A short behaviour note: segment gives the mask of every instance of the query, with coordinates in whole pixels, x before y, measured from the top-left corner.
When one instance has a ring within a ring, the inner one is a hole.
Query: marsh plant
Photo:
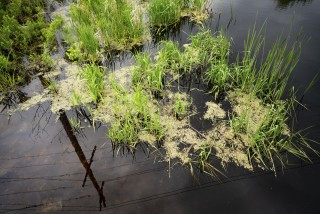
[[[59,90],[57,81],[53,79],[49,79],[44,81],[44,85],[46,86],[50,93],[55,95],[58,94]]]
[[[193,20],[200,22],[208,17],[205,12],[207,0],[172,0],[174,1],[166,0],[151,0],[150,2],[148,14],[149,14],[150,20],[152,26],[161,27],[167,27],[178,23],[182,17],[186,16],[190,16],[192,21]]]
[[[128,49],[134,45],[141,44],[146,38],[146,32],[143,24],[141,11],[133,6],[133,2],[125,0],[106,0],[88,1],[82,0],[76,2],[71,5],[71,11],[70,13],[73,23],[69,30],[70,34],[75,34],[75,37],[69,36],[69,41],[72,45],[69,51],[73,55],[79,55],[72,52],[80,50],[93,61],[99,60],[99,53],[112,50],[112,49],[121,50]],[[74,57],[71,59],[85,59],[80,57]]]
[[[44,42],[44,37],[42,32],[47,26],[44,16],[44,12],[45,0],[32,0],[28,1],[16,0],[10,1],[0,1],[0,30],[1,34],[0,39],[0,75],[3,82],[0,89],[2,91],[6,91],[12,89],[17,84],[22,83],[21,79],[25,77],[27,68],[23,65],[23,58],[26,56],[37,55],[41,55],[43,51],[42,43]],[[9,79],[6,81],[6,76]],[[41,59],[39,63],[42,63]]]
[[[205,170],[209,167],[207,166],[211,164],[208,163],[209,156],[211,155],[212,150],[212,146],[209,144],[205,143],[203,146],[202,145],[200,149],[199,152],[200,150],[198,157],[199,157],[198,166],[200,170],[200,172],[205,172]]]
[[[164,86],[165,66],[161,63],[157,63],[153,62],[149,54],[145,53],[141,54],[136,55],[136,64],[133,71],[132,76],[132,82],[136,85],[140,85],[149,90],[156,96],[158,96],[162,93]]]
[[[60,29],[61,30],[62,30],[64,23],[64,21],[62,17],[61,16],[57,16],[50,24],[49,27],[43,30],[43,33],[45,37],[45,46],[50,50],[55,50],[56,48],[56,35]]]
[[[254,28],[249,30],[247,38],[244,45],[244,51],[242,56],[238,55],[236,63],[228,66],[228,57],[223,57],[226,49],[221,49],[222,56],[218,58],[213,58],[210,68],[206,74],[206,80],[210,83],[212,90],[217,92],[216,96],[224,92],[234,91],[241,98],[244,92],[249,98],[246,104],[242,103],[241,111],[235,115],[231,113],[230,124],[236,135],[248,143],[247,153],[250,161],[254,160],[265,167],[275,171],[275,163],[279,162],[283,164],[283,152],[290,153],[302,159],[308,160],[307,154],[303,148],[308,148],[315,152],[310,146],[308,142],[312,142],[299,133],[288,128],[289,118],[294,116],[295,93],[288,86],[292,72],[298,62],[301,50],[301,42],[295,39],[290,47],[289,42],[290,36],[286,37],[280,36],[273,44],[267,53],[264,46],[266,40],[263,27],[258,31]],[[256,110],[257,105],[260,106],[256,116],[251,113]],[[264,58],[258,60],[258,56],[264,51]],[[239,105],[233,106],[239,111]],[[288,98],[283,101],[285,93]],[[259,118],[259,122],[251,122]]]
[[[184,94],[176,93],[174,99],[173,111],[176,118],[182,118],[186,116],[188,112],[190,103],[187,100],[187,96]]]
[[[1,71],[0,69],[0,92],[4,92],[14,88],[15,87],[20,84],[24,83],[26,81],[23,78],[14,74],[10,74],[10,73],[6,71]]]
[[[308,148],[317,153],[311,147],[307,138],[303,136],[301,132],[295,132],[289,128],[289,118],[293,117],[295,97],[295,93],[289,94],[287,88],[291,74],[299,58],[300,52],[300,44],[297,40],[289,47],[289,38],[280,37],[271,47],[269,51],[264,53],[265,58],[258,61],[260,50],[266,51],[264,45],[266,38],[262,34],[263,30],[258,31],[254,29],[249,32],[242,55],[238,55],[236,62],[232,65],[229,60],[231,40],[222,32],[213,34],[209,31],[201,31],[190,38],[191,44],[185,45],[181,51],[175,42],[163,42],[156,60],[152,61],[149,55],[138,55],[136,59],[137,63],[133,73],[133,82],[148,86],[151,91],[156,89],[151,87],[149,83],[156,83],[150,80],[156,79],[152,75],[157,76],[157,72],[153,72],[155,67],[164,68],[164,76],[171,72],[191,73],[202,66],[204,73],[201,79],[208,84],[209,91],[214,95],[215,100],[224,96],[231,102],[232,109],[229,113],[229,121],[227,125],[231,128],[233,137],[235,141],[241,140],[245,145],[244,149],[252,166],[256,164],[274,171],[276,162],[284,163],[284,153],[289,153],[308,161],[308,156],[303,148]],[[175,98],[173,109],[174,115],[179,118],[186,113],[187,104],[178,93]],[[204,170],[204,160],[210,150],[204,149],[202,158],[199,163],[200,169]],[[288,99],[283,100],[283,96],[286,92]],[[207,165],[212,170],[213,168]]]
[[[149,14],[150,20],[152,25],[157,26],[168,26],[176,23],[180,20],[181,16],[182,8],[182,3],[180,0],[176,0],[172,1],[173,0],[151,0],[149,7]]]
[[[159,52],[159,54],[157,58],[157,63],[161,64],[164,68],[170,69],[174,71],[180,69],[181,60],[181,53],[177,42],[169,41],[162,41],[161,44],[161,48]]]
[[[114,102],[112,106],[113,117],[114,119],[109,130],[107,134],[111,140],[113,144],[114,149],[118,150],[122,148],[127,148],[128,151],[134,153],[136,146],[140,142],[139,135],[142,131],[148,133],[154,137],[156,142],[149,142],[152,143],[160,143],[164,137],[165,129],[161,122],[159,112],[155,108],[150,100],[148,95],[141,85],[136,85],[131,93],[128,92],[119,85],[113,80],[111,87],[113,90]]]
[[[100,67],[93,64],[87,64],[80,74],[82,78],[84,78],[87,82],[87,87],[92,97],[92,101],[97,104],[102,98],[104,87],[104,80],[105,70]]]

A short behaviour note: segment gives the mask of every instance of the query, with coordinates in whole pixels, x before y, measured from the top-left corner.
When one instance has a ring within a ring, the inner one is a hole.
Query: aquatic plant
[[[182,118],[185,117],[188,111],[189,106],[189,102],[187,101],[185,96],[181,95],[180,93],[176,93],[174,98],[174,102],[173,111],[174,115],[178,118]]]
[[[161,94],[162,91],[164,86],[163,81],[165,73],[165,69],[163,64],[161,63],[156,63],[152,62],[152,61],[149,54],[145,53],[141,54],[139,54],[135,56],[137,62],[134,68],[132,75],[132,81],[134,85],[140,84],[144,87],[149,90],[157,96]]]
[[[209,157],[211,154],[212,150],[212,146],[206,143],[198,150],[200,150],[199,155],[198,154],[199,158],[198,164],[200,171],[201,172],[205,172],[205,168],[206,168],[208,164],[207,160],[208,162]]]
[[[86,1],[82,0],[72,4],[70,14],[73,21],[73,24],[69,30],[70,33],[75,32],[76,36],[72,39],[68,38],[70,43],[78,43],[85,55],[91,56],[91,60],[95,61],[99,59],[99,52],[104,51],[105,47],[109,51],[113,49],[120,50],[128,49],[134,45],[139,44],[146,39],[146,34],[142,19],[142,13],[134,7],[133,2],[124,0],[108,0]]]
[[[229,38],[225,35],[223,31],[217,32],[216,32],[213,36],[211,31],[209,30],[203,30],[198,33],[192,36],[190,36],[191,44],[192,49],[200,51],[199,52],[199,57],[198,55],[201,65],[205,65],[209,63],[213,60],[213,62],[223,60],[227,62],[230,52],[230,48],[231,42]]]
[[[136,63],[132,74],[132,83],[136,85],[141,83],[146,79],[147,73],[149,73],[151,69],[152,64],[153,64],[150,54],[146,53],[136,54],[135,59]]]
[[[71,102],[73,106],[78,106],[82,105],[82,99],[81,94],[80,94],[73,90],[71,93]]]
[[[48,89],[50,93],[54,94],[58,94],[59,88],[58,90],[58,85],[56,81],[57,80],[50,79],[49,80],[45,80],[44,83],[47,88]]]
[[[184,0],[182,1],[183,3],[183,8],[187,8],[192,9],[198,11],[205,9],[206,4],[208,0]]]
[[[81,47],[85,52],[93,61],[97,56],[96,56],[99,49],[99,42],[94,29],[91,25],[86,25],[82,24],[81,27],[77,28],[77,35],[80,41]]]
[[[233,74],[233,79],[234,85],[238,87],[243,91],[253,93],[266,102],[273,102],[281,99],[286,91],[288,82],[289,82],[292,72],[299,60],[301,49],[301,43],[297,40],[294,41],[290,48],[289,43],[290,35],[285,38],[281,36],[273,43],[265,58],[258,64],[258,56],[262,48],[263,50],[266,37],[263,33],[264,28],[262,28],[258,31],[254,28],[248,31],[247,38],[245,42],[243,56],[241,60],[239,58],[235,66]]]
[[[25,72],[27,69],[23,63],[23,57],[32,55],[41,55],[43,50],[41,44],[44,40],[42,30],[47,27],[44,17],[44,12],[45,0],[32,0],[28,1],[16,0],[11,1],[1,1],[0,6],[0,30],[1,34],[0,39],[0,73],[7,72],[0,75],[4,76],[10,75],[12,77],[16,78],[13,82],[11,78],[9,85],[6,83],[7,86],[14,87],[11,83],[18,84],[22,82],[18,79],[25,78]],[[11,88],[1,87],[1,91],[6,91]]]
[[[61,16],[57,16],[50,24],[49,27],[44,29],[43,32],[43,33],[45,37],[45,43],[46,47],[50,50],[54,50],[56,47],[56,42],[55,37],[58,30],[62,29],[64,22],[63,18]]]
[[[76,134],[80,133],[80,129],[82,128],[81,126],[81,122],[78,118],[70,117],[69,120],[70,124],[72,128],[73,133]]]
[[[162,65],[156,64],[156,65],[152,67],[152,69],[148,72],[146,77],[147,79],[147,81],[148,87],[155,96],[159,96],[163,90],[164,86],[164,82],[163,84],[164,79],[165,71]]]
[[[207,15],[205,11],[207,2],[207,0],[176,0],[172,1],[168,0],[151,0],[150,2],[148,14],[149,14],[150,20],[152,26],[161,27],[167,27],[171,25],[177,24],[182,17],[187,16],[191,17],[192,22],[194,20],[200,22],[207,18]]]
[[[175,1],[169,0],[152,0],[150,1],[149,10],[149,15],[151,24],[155,26],[168,26],[176,23],[180,20],[182,8],[182,5],[180,0],[173,0]]]
[[[94,103],[98,103],[102,98],[102,94],[104,89],[104,77],[105,73],[103,69],[100,67],[93,64],[87,64],[89,65],[85,65],[85,67],[81,72],[80,74],[82,78],[84,78],[87,82],[87,87],[90,92],[92,96],[92,100]]]
[[[1,71],[0,69],[0,92],[4,92],[8,90],[12,89],[18,85],[22,83],[24,83],[24,79],[21,77],[14,74],[10,74],[10,73],[6,71]]]
[[[214,60],[217,62],[213,62],[208,70],[205,74],[205,80],[209,83],[211,87],[210,91],[214,93],[215,100],[216,98],[224,92],[225,92],[228,87],[228,82],[230,79],[230,72],[229,65],[223,60]]]
[[[137,145],[140,141],[139,137],[142,132],[148,133],[150,136],[154,136],[154,142],[147,142],[150,143],[160,143],[164,136],[165,130],[161,122],[161,118],[153,103],[149,100],[151,99],[147,93],[139,83],[131,89],[134,89],[130,92],[125,89],[115,81],[114,77],[111,76],[109,82],[110,88],[112,92],[113,101],[111,105],[112,115],[113,113],[111,128],[108,130],[107,135],[112,141],[114,149],[127,148],[127,150],[133,153]]]
[[[181,58],[181,53],[178,46],[178,43],[171,41],[162,41],[161,44],[161,48],[159,52],[159,54],[157,58],[157,63],[159,63],[165,68],[169,68],[174,71],[180,68]]]

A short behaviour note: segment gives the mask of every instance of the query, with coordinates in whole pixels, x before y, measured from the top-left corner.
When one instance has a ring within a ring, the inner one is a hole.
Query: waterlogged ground
[[[227,171],[217,179],[196,172],[192,177],[188,167],[181,167],[167,162],[166,156],[162,156],[157,153],[149,153],[148,148],[144,146],[139,147],[134,157],[129,154],[114,154],[110,142],[105,136],[109,126],[105,123],[91,121],[87,111],[75,111],[66,100],[69,90],[64,91],[57,97],[47,95],[43,88],[41,77],[34,77],[30,84],[22,89],[20,93],[12,95],[10,100],[3,100],[0,106],[3,110],[0,116],[1,123],[0,144],[0,213],[45,212],[56,213],[69,212],[86,213],[90,212],[115,213],[200,213],[215,210],[220,213],[249,213],[318,213],[317,197],[320,187],[317,183],[320,177],[319,160],[312,156],[313,163],[309,164],[293,159],[283,174],[280,168],[276,178],[273,173],[258,169],[252,172],[246,158],[236,152],[237,146],[233,147],[223,146],[216,148],[219,159],[215,163],[220,166],[222,159]],[[278,36],[280,32],[290,26],[292,15],[295,14],[294,33],[302,26],[306,36],[311,38],[304,48],[300,62],[294,72],[296,87],[305,86],[320,71],[316,46],[320,46],[319,33],[320,4],[315,1],[294,1],[286,3],[273,1],[253,1],[245,0],[232,2],[232,13],[229,2],[217,3],[214,17],[205,23],[212,29],[228,28],[227,32],[233,39],[233,51],[241,50],[250,24],[256,21],[259,26],[268,18],[267,36],[271,40]],[[197,114],[191,116],[190,124],[202,133],[211,129],[211,124],[217,119],[226,117],[225,112],[212,101],[212,96],[201,92],[203,85],[195,85],[200,90],[192,90],[191,95]],[[310,111],[297,111],[298,128],[305,128],[311,125],[316,125],[309,130],[309,138],[320,141],[319,130],[320,110],[319,95],[320,85],[317,81],[311,91],[301,100]],[[50,75],[57,75],[66,88],[73,86],[85,97],[85,89],[81,88],[81,81],[72,72],[77,70],[77,66],[68,64],[60,59],[57,70]],[[133,60],[129,53],[118,57],[113,64],[109,65],[121,81],[126,79],[121,71],[130,70]],[[188,35],[196,33],[197,27],[189,23],[184,23],[177,32],[171,33],[169,38],[178,41],[181,45],[187,42]],[[194,143],[204,137],[188,128],[176,130],[179,124],[175,124],[171,130],[173,138],[180,134]],[[217,125],[213,134],[217,141],[224,137],[228,138],[226,127]],[[81,118],[80,127],[72,133],[71,118]],[[170,155],[177,155],[183,163],[185,156],[181,153],[175,153],[175,149],[166,148]],[[150,42],[142,48],[153,52],[157,51],[157,46]],[[62,105],[67,111],[59,117],[53,112],[58,112]],[[263,114],[264,110],[257,102],[255,110]],[[246,100],[245,95],[233,103],[235,109],[242,98]],[[236,99],[230,94],[229,101]],[[253,123],[259,122],[258,117]],[[222,107],[227,109],[229,104]],[[25,104],[18,104],[26,100]],[[219,132],[225,133],[219,136]]]

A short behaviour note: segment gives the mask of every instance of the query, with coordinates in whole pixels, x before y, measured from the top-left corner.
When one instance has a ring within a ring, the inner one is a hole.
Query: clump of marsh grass
[[[179,93],[176,93],[174,99],[173,112],[176,118],[181,118],[185,117],[188,111],[189,107],[189,103],[186,99],[186,96],[183,95]]]
[[[16,85],[22,83],[21,79],[26,78],[26,71],[31,69],[23,63],[25,56],[39,55],[39,59],[44,49],[41,45],[44,41],[43,31],[48,25],[45,20],[44,14],[45,0],[32,0],[28,1],[0,1],[0,30],[1,34],[0,39],[0,73],[2,81],[0,89],[3,92],[13,89]]]
[[[182,1],[183,7],[183,16],[189,16],[191,20],[197,23],[201,23],[206,19],[208,18],[208,13],[206,12],[208,0],[184,0]]]
[[[208,168],[208,163],[209,165],[208,161],[210,154],[211,156],[212,149],[212,145],[208,144],[205,143],[205,144],[201,146],[200,151],[198,156],[199,156],[198,166],[200,170],[200,172],[205,172],[205,168]]]
[[[211,90],[214,94],[215,99],[223,92],[225,92],[228,86],[227,87],[228,82],[230,79],[230,72],[229,65],[223,60],[216,60],[216,62],[212,63],[209,69],[205,74],[205,79],[211,86],[212,84]]]
[[[156,142],[147,142],[150,143],[161,143],[165,134],[165,129],[161,121],[160,113],[150,100],[151,99],[141,85],[137,84],[130,93],[116,82],[115,78],[111,76],[108,81],[112,92],[113,102],[111,107],[112,109],[112,122],[111,127],[108,131],[107,135],[111,140],[113,144],[113,148],[118,150],[122,148],[127,148],[127,150],[133,153],[138,143],[141,143],[140,139],[141,133],[147,133],[151,136],[153,136]]]
[[[108,0],[86,1],[82,0],[72,4],[70,13],[73,23],[69,31],[75,33],[75,37],[71,41],[74,47],[69,52],[77,51],[80,48],[85,55],[90,56],[92,61],[97,61],[101,51],[104,52],[106,48],[108,50],[124,50],[141,43],[146,40],[147,36],[145,27],[143,23],[141,11],[135,9],[133,2],[124,0]],[[82,59],[84,58],[76,57],[72,59]]]
[[[178,23],[182,17],[187,16],[191,17],[192,21],[200,22],[207,18],[206,9],[207,0],[176,0],[172,1],[168,0],[151,0],[150,2],[148,14],[149,14],[150,20],[152,26],[161,27],[167,27]]]
[[[63,18],[61,16],[57,16],[50,24],[49,27],[43,30],[43,33],[45,37],[45,43],[46,47],[50,50],[52,50],[56,49],[56,43],[55,38],[57,31],[63,28],[64,22]]]
[[[212,37],[212,32],[209,30],[206,31],[204,30],[195,35],[190,37],[191,42],[191,46],[193,49],[200,50],[199,56],[200,62],[201,64],[205,65],[212,62],[215,63],[215,61],[227,61],[230,53],[230,49],[231,43],[230,39],[225,35],[223,31],[222,31],[215,33]]]
[[[12,89],[18,85],[23,83],[24,81],[25,80],[21,77],[14,74],[10,74],[9,72],[3,71],[0,68],[0,92],[5,92],[11,89]]]
[[[169,26],[176,23],[180,20],[181,17],[182,7],[181,1],[177,0],[173,1],[169,0],[153,0],[150,2],[149,9],[149,13],[150,21],[152,25],[161,27],[162,26]]]
[[[258,61],[258,56],[262,49],[264,49],[264,45],[266,37],[263,33],[264,28],[262,28],[258,31],[254,28],[248,31],[247,38],[245,42],[243,56],[241,60],[238,59],[234,69],[233,79],[234,85],[241,89],[242,91],[251,92],[266,102],[272,102],[281,99],[286,91],[292,72],[299,61],[301,50],[301,42],[295,39],[291,46],[289,45],[290,35],[286,37],[281,36],[274,42],[266,56],[259,64]]]
[[[45,87],[46,86],[50,93],[54,94],[58,94],[59,90],[57,81],[52,79],[48,79],[50,80],[45,80],[44,83]]]
[[[172,70],[175,71],[180,68],[181,60],[181,53],[178,46],[178,43],[171,41],[162,41],[161,44],[161,49],[157,58],[157,63],[160,63],[164,67]]]
[[[163,64],[161,63],[156,63],[152,62],[152,61],[149,54],[145,53],[144,54],[140,54],[136,55],[136,62],[137,62],[134,68],[132,75],[132,80],[133,84],[137,85],[139,84],[141,85],[152,92],[155,96],[160,96],[163,90],[164,86],[164,82],[165,68]]]
[[[104,74],[105,74],[104,70],[100,67],[93,64],[87,64],[84,69],[81,71],[80,76],[86,80],[87,82],[87,87],[92,96],[92,100],[94,103],[98,103],[102,98],[102,94],[104,89]]]

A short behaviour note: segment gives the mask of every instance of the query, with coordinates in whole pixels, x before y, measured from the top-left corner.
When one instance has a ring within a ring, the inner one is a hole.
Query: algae
[[[214,121],[218,119],[224,119],[226,117],[226,113],[217,103],[213,102],[206,102],[207,110],[204,116],[204,119],[210,120]]]

